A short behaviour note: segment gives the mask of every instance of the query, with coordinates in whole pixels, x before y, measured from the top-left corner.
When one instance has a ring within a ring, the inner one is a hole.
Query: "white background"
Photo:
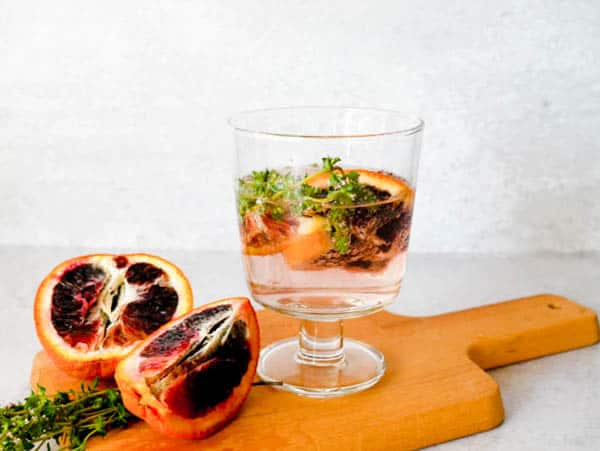
[[[0,0],[0,244],[173,249],[237,250],[231,171],[233,144],[225,119],[237,111],[261,107],[312,104],[378,106],[416,112],[427,122],[411,250],[430,252],[514,252],[600,250],[600,2],[555,0],[486,2],[412,1],[201,1],[33,2]]]

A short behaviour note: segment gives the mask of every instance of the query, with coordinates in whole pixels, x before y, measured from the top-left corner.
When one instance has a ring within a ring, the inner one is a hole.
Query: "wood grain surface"
[[[385,354],[388,369],[382,380],[370,390],[345,397],[325,400],[305,398],[264,386],[254,387],[237,419],[210,438],[199,441],[173,440],[160,435],[141,422],[92,441],[88,449],[97,451],[121,449],[132,450],[186,450],[206,449],[229,450],[398,450],[419,448],[493,428],[503,422],[504,412],[498,384],[484,370],[592,344],[599,340],[598,322],[594,311],[561,297],[550,295],[539,295],[437,316],[421,318],[399,316],[384,312],[345,322],[345,335],[371,343]],[[44,385],[51,391],[80,384],[56,369],[43,352],[35,357],[31,377],[31,386]],[[265,310],[258,312],[263,346],[275,340],[296,334],[298,325],[295,320]]]

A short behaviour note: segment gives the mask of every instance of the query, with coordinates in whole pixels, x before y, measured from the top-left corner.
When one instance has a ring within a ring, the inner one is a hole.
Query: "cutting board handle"
[[[598,342],[600,338],[600,332],[596,313],[592,310],[560,296],[547,294],[528,297],[484,306],[468,310],[434,317],[444,323],[444,331],[455,336],[464,336],[468,354],[472,360],[484,369],[492,368],[588,345]]]

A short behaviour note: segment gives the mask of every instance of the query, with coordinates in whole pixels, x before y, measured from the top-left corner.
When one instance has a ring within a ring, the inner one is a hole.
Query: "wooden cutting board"
[[[558,296],[540,295],[432,317],[419,318],[399,316],[384,312],[345,322],[346,335],[366,341],[384,352],[387,362],[387,372],[381,381],[369,390],[345,397],[325,400],[309,399],[263,386],[254,387],[237,419],[212,437],[199,441],[173,440],[160,435],[141,422],[126,429],[112,432],[105,438],[94,439],[89,446],[90,450],[185,450],[207,449],[230,450],[236,449],[257,450],[395,450],[419,448],[493,428],[503,422],[504,412],[498,384],[484,370],[592,344],[599,340],[598,322],[594,311]],[[34,358],[31,383],[35,387],[37,382],[51,390],[80,384],[55,368],[43,352]],[[263,309],[259,314],[263,345],[297,332],[297,321]]]

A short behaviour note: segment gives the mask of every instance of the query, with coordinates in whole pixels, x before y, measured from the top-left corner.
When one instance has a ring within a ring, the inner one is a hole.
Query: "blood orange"
[[[379,171],[375,171],[364,169],[344,169],[343,172],[346,173],[355,172],[359,174],[358,182],[370,186],[383,193],[388,193],[389,197],[394,199],[401,200],[408,202],[412,201],[412,197],[413,191],[406,182],[399,178]],[[306,178],[304,183],[319,188],[327,188],[330,183],[329,173],[325,172],[319,172]]]
[[[34,316],[37,334],[44,348],[57,365],[70,375],[84,379],[96,377],[105,378],[112,376],[117,363],[141,340],[172,319],[191,310],[194,304],[190,285],[184,274],[173,264],[159,257],[143,254],[116,255],[97,254],[79,257],[63,262],[51,271],[41,283],[35,299]]]
[[[243,246],[243,253],[249,255],[268,255],[278,253],[289,244],[290,237],[293,236],[298,225],[297,219],[292,216],[286,216],[285,218],[277,219],[267,215],[263,215],[256,212],[250,212],[245,215],[242,226],[241,231]]]
[[[247,298],[232,298],[222,300],[203,306],[167,324],[146,339],[118,365],[115,375],[126,409],[143,419],[154,429],[168,436],[178,438],[202,438],[208,436],[231,420],[241,407],[250,390],[255,374],[259,350],[259,332],[255,312]]]
[[[310,269],[310,267],[305,267],[305,265],[330,250],[332,246],[327,220],[320,216],[314,216],[312,217],[302,217],[298,218],[299,225],[294,235],[290,238],[289,243],[283,250],[282,254],[289,266],[295,269]]]

